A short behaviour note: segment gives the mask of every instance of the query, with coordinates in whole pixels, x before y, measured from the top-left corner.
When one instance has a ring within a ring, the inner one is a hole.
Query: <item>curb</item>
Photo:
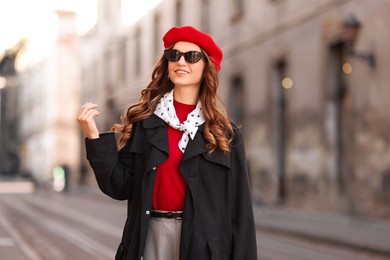
[[[291,210],[263,208],[255,207],[254,212],[257,228],[278,232],[282,232],[300,236],[310,239],[356,248],[385,255],[390,257],[390,223],[380,220],[368,220],[350,216],[343,215],[300,212]]]

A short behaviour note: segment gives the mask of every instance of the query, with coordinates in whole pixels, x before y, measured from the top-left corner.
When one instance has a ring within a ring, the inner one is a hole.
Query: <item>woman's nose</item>
[[[186,64],[186,62],[183,54],[177,62],[180,64]]]

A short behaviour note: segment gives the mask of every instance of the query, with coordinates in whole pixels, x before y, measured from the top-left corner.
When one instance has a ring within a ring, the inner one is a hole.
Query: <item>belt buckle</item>
[[[167,217],[170,218],[174,218],[178,220],[181,220],[182,218],[180,215],[181,212],[167,212]]]

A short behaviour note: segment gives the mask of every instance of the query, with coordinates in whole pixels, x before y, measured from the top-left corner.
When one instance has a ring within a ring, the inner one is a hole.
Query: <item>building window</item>
[[[160,51],[160,45],[161,41],[160,36],[160,27],[161,21],[160,16],[157,12],[154,17],[153,36],[153,43],[154,57],[158,58],[156,57],[159,55]]]
[[[244,80],[242,76],[241,75],[237,75],[233,77],[232,76],[231,83],[229,99],[229,102],[230,116],[233,121],[234,122],[238,125],[242,125],[243,124],[244,114]]]
[[[274,116],[273,114],[274,123],[273,121],[274,134],[275,156],[276,160],[275,167],[276,171],[277,187],[276,201],[279,203],[284,203],[287,196],[286,191],[286,151],[287,117],[287,111],[286,88],[284,84],[285,79],[289,79],[287,76],[287,63],[285,59],[281,59],[274,63],[272,71],[272,80],[271,84],[272,90],[273,106]]]
[[[119,61],[119,78],[121,81],[122,82],[126,82],[127,61],[127,44],[125,39],[123,39],[120,44],[119,53],[118,51],[119,57],[118,55]]]
[[[57,11],[57,12],[59,19],[59,40],[66,43],[67,42],[73,38],[76,33],[76,15],[74,12],[66,11]]]
[[[244,8],[245,0],[232,0],[231,10],[232,10],[231,22],[234,23],[235,23],[242,19],[242,18],[244,14]]]
[[[141,32],[139,28],[136,29],[135,38],[135,75],[138,76],[140,75],[141,71]]]
[[[183,3],[182,5],[182,0],[176,0],[176,8],[175,19],[175,23],[177,26],[181,26],[183,21],[182,20],[183,6],[182,8]]]
[[[107,85],[112,85],[112,82],[114,81],[113,77],[114,78],[115,69],[112,67],[115,66],[114,62],[114,56],[111,48],[107,48],[105,52],[104,57],[105,62],[103,63],[105,74],[104,80]]]
[[[202,0],[201,11],[201,27],[204,32],[209,33],[210,31],[210,0]]]
[[[104,23],[111,24],[112,24],[113,17],[112,16],[112,5],[111,1],[103,1],[102,5],[105,7],[103,7],[104,19]]]
[[[347,116],[347,109],[345,100],[347,100],[350,94],[348,90],[345,72],[343,70],[343,65],[345,65],[345,47],[343,43],[338,43],[330,47],[329,52],[328,83],[328,94],[330,98],[329,111],[327,116],[331,126],[329,130],[330,142],[330,146],[332,150],[332,157],[334,168],[331,174],[331,178],[335,183],[340,194],[345,193],[347,183],[346,182],[348,174],[346,170],[347,166],[346,153],[348,141],[348,132],[346,128]]]

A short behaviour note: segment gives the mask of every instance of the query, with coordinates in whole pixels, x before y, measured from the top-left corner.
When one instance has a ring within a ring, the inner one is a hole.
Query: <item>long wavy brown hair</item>
[[[203,134],[206,141],[206,147],[209,153],[213,153],[217,148],[224,152],[230,151],[230,144],[234,135],[232,126],[228,119],[226,106],[218,95],[217,91],[219,84],[219,80],[216,68],[206,53],[202,50],[205,55],[205,66],[199,94],[199,99],[201,103],[203,114],[205,121],[203,128]],[[155,66],[151,77],[151,81],[147,87],[141,91],[139,102],[129,107],[125,115],[121,117],[122,124],[114,124],[112,130],[121,134],[119,141],[120,148],[123,147],[131,136],[133,123],[147,118],[153,114],[159,100],[165,93],[169,92],[174,88],[174,84],[168,77],[168,61],[163,55]]]

